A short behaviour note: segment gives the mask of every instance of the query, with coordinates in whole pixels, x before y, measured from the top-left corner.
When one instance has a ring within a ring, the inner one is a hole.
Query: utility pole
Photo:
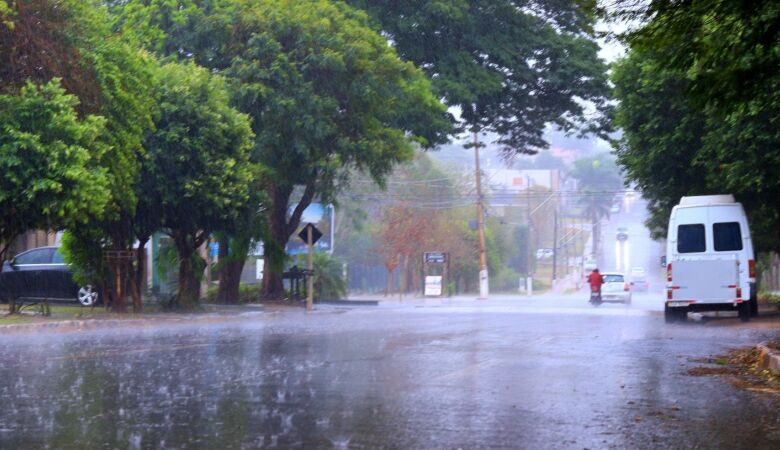
[[[474,140],[473,144],[475,151],[476,179],[477,205],[477,221],[479,248],[480,263],[479,276],[479,299],[487,299],[489,294],[489,289],[488,272],[485,243],[484,228],[483,196],[481,186],[481,175],[479,149],[481,145],[478,140],[478,131],[475,127],[473,135]]]
[[[310,312],[313,308],[313,283],[314,279],[313,270],[313,226],[307,226],[307,245],[308,249],[307,258],[307,268],[308,272],[307,283],[307,295],[306,310]]]
[[[557,280],[557,261],[559,249],[557,234],[558,236],[558,206],[556,201],[554,213],[554,218],[553,241],[553,260],[552,283],[553,288]]]
[[[532,230],[533,226],[532,221],[531,200],[530,181],[530,176],[526,176],[526,194],[528,217],[528,242],[529,250],[528,257],[529,261],[528,268],[528,272],[529,277],[532,277],[533,269],[532,263],[534,263],[533,256],[535,250],[532,245]]]
[[[533,266],[535,262],[534,258],[535,254],[535,246],[532,246],[532,227],[531,195],[530,186],[531,188],[530,176],[526,175],[526,193],[528,220],[528,225],[527,242],[528,252],[527,256],[528,260],[526,286],[527,295],[532,295],[533,287]]]

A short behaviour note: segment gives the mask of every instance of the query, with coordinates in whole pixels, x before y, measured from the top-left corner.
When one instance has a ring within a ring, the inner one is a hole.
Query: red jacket
[[[600,273],[596,272],[591,272],[587,279],[589,284],[593,288],[599,288],[604,282],[603,277]]]

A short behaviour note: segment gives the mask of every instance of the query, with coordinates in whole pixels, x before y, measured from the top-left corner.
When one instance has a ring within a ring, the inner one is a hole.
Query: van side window
[[[726,223],[717,223],[713,224],[713,233],[714,247],[715,251],[738,251],[743,249],[743,244],[739,222],[728,222]]]
[[[702,224],[687,224],[678,226],[677,241],[677,249],[678,253],[692,253],[703,252],[706,250],[705,231],[705,226]]]

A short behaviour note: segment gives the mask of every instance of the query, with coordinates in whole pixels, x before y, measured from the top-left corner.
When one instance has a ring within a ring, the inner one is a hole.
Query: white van
[[[665,303],[665,317],[668,322],[685,319],[689,311],[736,310],[743,322],[757,314],[755,275],[755,261],[748,221],[742,205],[736,202],[732,195],[684,196],[678,205],[673,208],[670,218],[667,239],[667,297]]]

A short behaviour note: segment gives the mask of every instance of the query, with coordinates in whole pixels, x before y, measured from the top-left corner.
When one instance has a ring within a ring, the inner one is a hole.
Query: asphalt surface
[[[374,307],[319,306],[315,313],[268,308],[265,312],[212,324],[204,320],[70,332],[42,330],[0,334],[0,449],[252,449],[256,448],[455,449],[651,449],[659,448],[780,449],[780,403],[776,394],[739,389],[723,377],[689,375],[690,368],[713,366],[707,362],[729,350],[780,337],[780,319],[766,316],[745,324],[727,315],[669,325],[663,322],[661,292],[657,285],[654,292],[635,294],[632,305],[606,304],[594,309],[587,302],[587,292],[566,296],[495,296],[485,302],[466,297],[447,300],[384,302]],[[633,234],[632,259],[652,261],[658,248],[640,245],[638,231]]]
[[[487,302],[465,299],[345,309],[329,307],[307,315],[300,311],[268,312],[261,317],[227,324],[123,329],[77,333],[30,333],[0,336],[0,449],[314,448],[383,448],[406,449],[454,448],[780,448],[780,418],[776,396],[737,389],[720,377],[693,377],[686,371],[704,364],[697,360],[780,336],[779,322],[766,319],[743,324],[733,317],[666,326],[659,312],[647,308],[655,301],[649,294],[629,307],[614,304],[592,309],[581,297],[496,298]]]

